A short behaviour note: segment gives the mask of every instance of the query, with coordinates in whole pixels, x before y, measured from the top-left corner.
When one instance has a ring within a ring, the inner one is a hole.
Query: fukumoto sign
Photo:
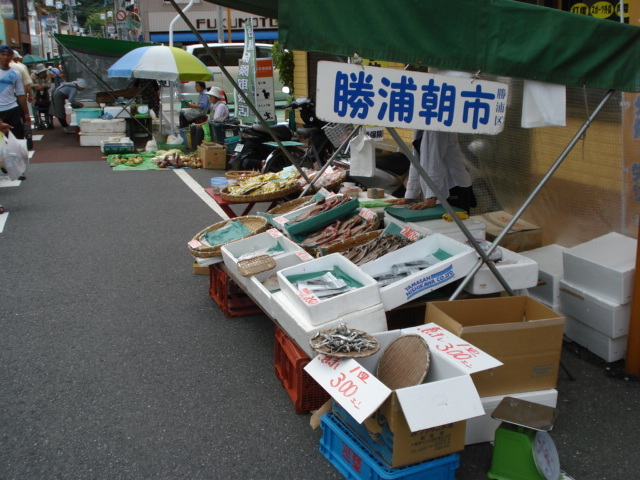
[[[317,114],[323,121],[424,130],[448,131],[466,133],[499,134],[503,130],[508,96],[508,86],[502,83],[452,76],[430,74],[400,70],[332,62],[319,62],[316,98]]]

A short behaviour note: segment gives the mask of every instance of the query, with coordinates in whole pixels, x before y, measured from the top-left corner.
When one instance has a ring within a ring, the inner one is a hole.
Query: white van
[[[186,51],[192,54],[201,60],[213,73],[213,81],[206,82],[208,88],[214,85],[222,88],[227,95],[227,103],[232,109],[234,101],[233,87],[227,78],[216,64],[211,56],[201,44],[195,44],[184,47]],[[243,55],[244,51],[244,43],[211,43],[207,44],[215,53],[233,79],[237,79],[239,62]],[[278,70],[274,70],[274,93],[276,102],[276,106],[283,106],[287,98],[287,94],[282,91],[283,86],[280,80]],[[195,89],[195,82],[189,82],[183,84],[181,99],[196,102],[198,95]],[[257,58],[270,58],[272,45],[268,44],[255,44]]]

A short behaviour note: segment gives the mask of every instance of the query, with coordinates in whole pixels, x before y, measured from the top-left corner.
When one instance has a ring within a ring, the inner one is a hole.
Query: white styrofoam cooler
[[[543,284],[528,289],[528,295],[535,298],[548,305],[557,305],[560,301],[560,286],[559,282],[564,278],[563,263],[563,252],[568,248],[555,244],[554,244],[523,252],[519,254],[538,262],[538,275]]]
[[[79,138],[80,146],[102,146],[106,142],[113,137],[113,133],[87,133],[81,131],[79,134]]]
[[[279,245],[282,247],[283,251],[273,255],[274,259],[297,252],[305,252],[302,248],[278,232],[276,237],[267,232],[264,232],[244,239],[221,246],[221,251],[224,262],[226,266],[234,276],[241,278],[243,284],[248,284],[248,277],[243,277],[239,274],[237,266],[240,257],[245,254],[257,252],[270,249]]]
[[[563,254],[564,279],[599,296],[608,298],[614,302],[621,304],[628,303],[631,299],[636,258],[637,241],[633,238],[613,232],[567,249]]]
[[[536,286],[538,282],[538,264],[533,260],[522,255],[499,246],[497,247],[502,253],[502,262],[495,263],[496,268],[503,278],[513,290],[526,289]],[[486,264],[483,265],[465,287],[465,291],[475,295],[479,295],[495,293],[504,291],[504,288]]]
[[[365,273],[358,267],[339,253],[335,253],[288,268],[278,271],[278,279],[281,290],[291,301],[301,316],[312,325],[319,325],[349,314],[381,303],[380,294],[377,283],[372,277]],[[287,278],[289,276],[316,272],[328,270],[332,270],[334,266],[338,267],[347,275],[363,285],[359,288],[315,303],[312,299],[303,300],[302,296],[295,287]]]
[[[459,242],[465,243],[468,240],[462,231],[455,222],[449,222],[442,219],[429,220],[420,222],[411,222],[407,223],[390,215],[386,215],[385,221],[397,224],[402,227],[407,226],[422,235],[430,235],[436,233],[442,234]],[[486,237],[486,226],[484,222],[472,219],[466,219],[461,221],[470,232],[474,238],[484,240]]]
[[[114,106],[105,106],[103,109],[103,114],[109,114],[116,118],[122,118],[122,119],[126,118],[131,117],[131,107],[129,106],[125,107],[118,105]]]
[[[610,338],[616,338],[628,335],[631,313],[631,303],[617,304],[605,298],[599,297],[565,280],[561,280],[560,286],[561,309],[568,315],[578,320]]]
[[[612,362],[620,360],[625,357],[627,347],[628,337],[624,336],[613,339],[590,327],[579,320],[565,314],[565,335],[573,341],[586,348],[593,353],[608,362]]]
[[[86,134],[108,134],[112,135],[117,134],[124,134],[126,130],[126,121],[122,118],[112,119],[108,120],[91,118],[81,119],[80,124],[80,130]]]
[[[282,291],[272,294],[271,309],[280,326],[309,357],[314,358],[317,354],[311,347],[309,342],[318,332],[335,328],[343,322],[350,328],[361,330],[367,332],[383,332],[388,330],[386,316],[382,303],[378,303],[368,307],[354,310],[345,315],[337,317],[328,322],[318,325],[311,325],[299,312],[298,305],[295,305]]]
[[[495,432],[501,422],[492,418],[491,415],[502,400],[506,396],[528,401],[550,407],[555,408],[557,404],[558,393],[556,389],[543,390],[486,397],[480,397],[485,413],[484,415],[467,419],[465,439],[465,445],[468,445],[487,442],[493,442],[495,438]]]
[[[361,266],[362,271],[373,277],[389,272],[393,265],[421,260],[441,249],[451,255],[451,257],[434,265],[386,286],[380,288],[380,296],[387,311],[428,293],[463,277],[469,272],[475,262],[476,254],[472,247],[461,243],[441,234],[432,234],[405,247],[387,254]]]

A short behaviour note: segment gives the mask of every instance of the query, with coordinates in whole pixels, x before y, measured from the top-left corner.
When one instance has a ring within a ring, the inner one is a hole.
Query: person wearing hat
[[[16,69],[9,67],[14,53],[12,47],[5,45],[0,45],[0,120],[5,123],[9,124],[15,137],[19,139],[24,139],[24,125],[31,126],[31,116],[29,110],[23,82],[20,74]]]
[[[87,83],[85,79],[81,78],[71,82],[66,82],[61,84],[54,92],[51,98],[51,105],[49,111],[49,113],[57,118],[65,133],[76,133],[76,129],[70,128],[66,120],[65,103],[67,99],[73,108],[82,108],[84,104],[74,101],[78,91],[82,91],[87,87]]]
[[[9,65],[10,67],[15,69],[19,71],[21,75],[26,95],[27,95],[27,103],[30,104],[33,100],[32,79],[27,66],[21,63],[22,57],[20,53],[14,49],[13,58]]]
[[[224,122],[228,120],[230,115],[229,113],[229,109],[224,100],[225,95],[222,89],[218,87],[214,86],[207,93],[210,98],[211,104],[211,120],[214,122]]]
[[[41,63],[36,65],[31,75],[32,79],[32,88],[36,93],[45,91],[50,89],[52,81],[47,68],[44,64]]]
[[[186,127],[200,117],[207,117],[211,103],[207,91],[205,82],[201,81],[195,81],[195,88],[199,95],[197,103],[189,102],[188,106],[191,107],[186,111],[180,114],[180,128],[184,128]]]

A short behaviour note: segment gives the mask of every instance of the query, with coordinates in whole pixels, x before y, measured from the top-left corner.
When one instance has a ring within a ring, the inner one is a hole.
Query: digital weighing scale
[[[550,407],[511,397],[505,397],[496,408],[491,417],[502,422],[496,431],[491,469],[488,473],[489,478],[500,480],[560,480],[565,476],[561,473],[559,459],[555,445],[551,437],[548,433],[552,428],[558,411]]]

